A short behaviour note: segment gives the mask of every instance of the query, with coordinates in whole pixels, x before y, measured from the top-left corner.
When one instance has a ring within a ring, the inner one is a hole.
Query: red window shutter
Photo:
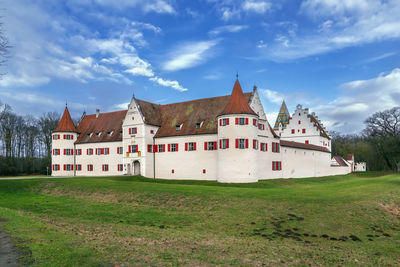
[[[203,174],[207,173],[206,172],[206,169],[203,169]]]
[[[257,148],[256,147],[256,141],[257,140],[253,139],[253,149]]]
[[[222,126],[222,119],[220,119],[219,122],[219,126]]]
[[[53,149],[53,155],[55,155],[55,149]]]
[[[162,145],[163,149],[163,152],[165,152],[165,144]]]
[[[275,170],[274,166],[275,168],[275,166],[274,162],[275,163],[273,160],[272,165],[272,170]]]
[[[185,143],[185,151],[188,151],[188,143]]]
[[[301,120],[299,120],[298,122],[299,126],[301,124]]]
[[[128,152],[131,153],[132,151],[131,145],[129,145],[128,148]]]
[[[245,148],[248,148],[248,143],[249,145],[248,139],[245,139]]]
[[[157,145],[153,145],[153,152],[158,152],[158,146]]]
[[[152,146],[148,144],[147,151],[148,152],[150,152],[150,147]]]
[[[117,147],[117,154],[119,154],[119,147]]]
[[[71,170],[74,170],[74,165],[71,165]]]
[[[245,124],[248,125],[248,120],[249,122],[248,118],[245,118]]]
[[[66,155],[66,149],[64,149],[64,155]]]
[[[269,150],[268,149],[267,147],[268,143],[265,143],[265,151]]]
[[[226,121],[226,125],[229,125],[229,118],[227,118]]]
[[[66,165],[64,163],[64,172],[66,169]]]
[[[293,130],[292,128],[291,133],[294,134],[295,132],[294,128]]]
[[[238,125],[239,123],[239,118],[235,118],[235,124]]]
[[[129,134],[131,134],[131,130],[133,129],[129,128]]]
[[[194,142],[193,147],[193,148],[196,152],[196,142]]]
[[[135,126],[134,131],[135,129],[134,133],[137,134],[137,128]]]
[[[172,151],[171,150],[171,144],[168,144],[168,152]]]
[[[71,134],[71,140],[75,139],[74,138],[73,134],[72,136]]]
[[[302,133],[306,133],[306,129],[302,129]]]
[[[222,146],[222,139],[220,139],[219,142],[219,147],[221,150]]]
[[[173,168],[171,172],[174,173],[174,169]]]
[[[207,142],[204,142],[204,150],[207,150],[208,146],[206,145],[208,145]]]
[[[89,155],[89,149],[87,149],[87,155]]]
[[[72,148],[71,150],[71,155],[75,154],[74,153],[74,150]]]
[[[229,148],[229,139],[226,139],[226,148]]]
[[[217,142],[215,140],[214,145],[214,149],[217,150]]]
[[[176,151],[180,150],[178,148],[178,144],[176,144]]]
[[[236,141],[236,148],[240,147],[239,146],[239,139],[234,140]]]
[[[262,128],[262,130],[265,130],[265,125],[263,123]]]
[[[279,162],[279,170],[283,169],[282,168],[282,164],[283,163]]]

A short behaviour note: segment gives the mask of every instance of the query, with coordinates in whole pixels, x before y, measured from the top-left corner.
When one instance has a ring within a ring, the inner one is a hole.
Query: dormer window
[[[120,134],[121,137],[123,135],[123,131],[120,131],[119,135]]]
[[[182,126],[183,124],[179,125],[176,125],[176,131],[181,131]]]
[[[107,131],[107,136],[111,136],[113,133],[113,131],[109,131],[108,133]]]
[[[202,122],[196,123],[196,129],[200,129],[202,127],[203,121]]]
[[[99,133],[96,133],[96,137],[100,137],[101,136],[101,132],[97,132]]]

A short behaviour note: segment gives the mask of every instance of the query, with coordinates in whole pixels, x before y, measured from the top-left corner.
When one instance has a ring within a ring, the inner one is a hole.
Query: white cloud
[[[125,102],[127,103],[115,104],[112,108],[112,109],[117,110],[123,110],[127,109],[127,108],[130,103],[129,102]]]
[[[386,58],[396,55],[398,53],[392,52],[388,53],[385,53],[381,55],[369,58],[364,62],[369,63],[379,61]]]
[[[130,23],[132,24],[131,25],[135,27],[144,29],[152,31],[155,33],[160,33],[162,32],[161,28],[148,23],[138,22],[139,21],[134,21]]]
[[[363,121],[369,116],[378,111],[382,111],[400,105],[400,68],[396,68],[387,74],[381,74],[377,77],[371,79],[354,81],[342,84],[339,88],[343,93],[343,95],[326,104],[322,104],[314,108],[318,112],[325,123],[325,125],[331,129],[347,133],[357,133],[364,128]]]
[[[216,40],[212,40],[208,41],[192,42],[180,45],[177,47],[173,48],[169,55],[170,59],[163,63],[162,66],[163,69],[169,71],[173,71],[190,68],[198,65],[202,63],[207,60],[210,55],[211,49],[220,41]]]
[[[176,90],[182,92],[187,91],[188,89],[181,86],[177,81],[173,80],[174,81],[168,80],[166,80],[162,78],[156,76],[149,79],[150,80],[155,82],[160,85],[164,86],[171,87]]]
[[[386,40],[400,39],[400,1],[396,0],[357,0],[353,1],[339,0],[307,0],[302,3],[301,8],[301,14],[309,17],[318,25],[315,29],[311,28],[305,33],[299,36],[289,32],[286,34],[279,34],[275,40],[276,42],[267,48],[262,50],[265,57],[271,60],[278,61],[286,61],[329,52],[348,47]]]
[[[228,32],[229,33],[233,33],[241,31],[248,28],[248,26],[246,25],[227,25],[223,26],[217,27],[210,31],[209,32],[210,35],[218,35],[222,33]]]
[[[266,98],[269,101],[276,104],[281,104],[284,99],[285,98],[283,94],[279,93],[279,92],[268,89],[261,89],[260,87],[259,91],[261,92],[261,96]]]
[[[242,7],[244,11],[249,12],[254,12],[262,14],[266,13],[271,7],[271,3],[267,1],[259,1],[247,0],[243,2]]]
[[[217,80],[221,78],[223,76],[219,73],[212,73],[214,74],[209,74],[204,76],[203,78],[207,80]]]
[[[139,8],[146,13],[150,12],[172,14],[176,13],[175,9],[167,1],[161,0],[70,0],[74,5],[89,6],[97,5],[102,6],[118,9],[135,8]]]

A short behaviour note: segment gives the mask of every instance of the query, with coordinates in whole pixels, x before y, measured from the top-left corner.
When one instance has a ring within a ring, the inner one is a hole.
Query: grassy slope
[[[395,174],[383,176],[367,174],[305,179],[271,180],[253,184],[230,185],[207,182],[157,180],[133,177],[0,181],[0,218],[6,219],[0,226],[18,240],[28,263],[40,266],[92,266],[121,264],[130,265],[142,264],[183,265],[210,265],[215,264],[266,265],[400,265],[400,231],[400,176]]]

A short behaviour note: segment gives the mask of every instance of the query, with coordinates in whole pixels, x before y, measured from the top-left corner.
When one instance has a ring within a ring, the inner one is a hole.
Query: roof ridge
[[[245,100],[243,91],[242,90],[240,83],[237,79],[234,84],[233,88],[229,101],[225,107],[219,115],[238,114],[249,114],[258,116],[249,105],[248,101]]]

